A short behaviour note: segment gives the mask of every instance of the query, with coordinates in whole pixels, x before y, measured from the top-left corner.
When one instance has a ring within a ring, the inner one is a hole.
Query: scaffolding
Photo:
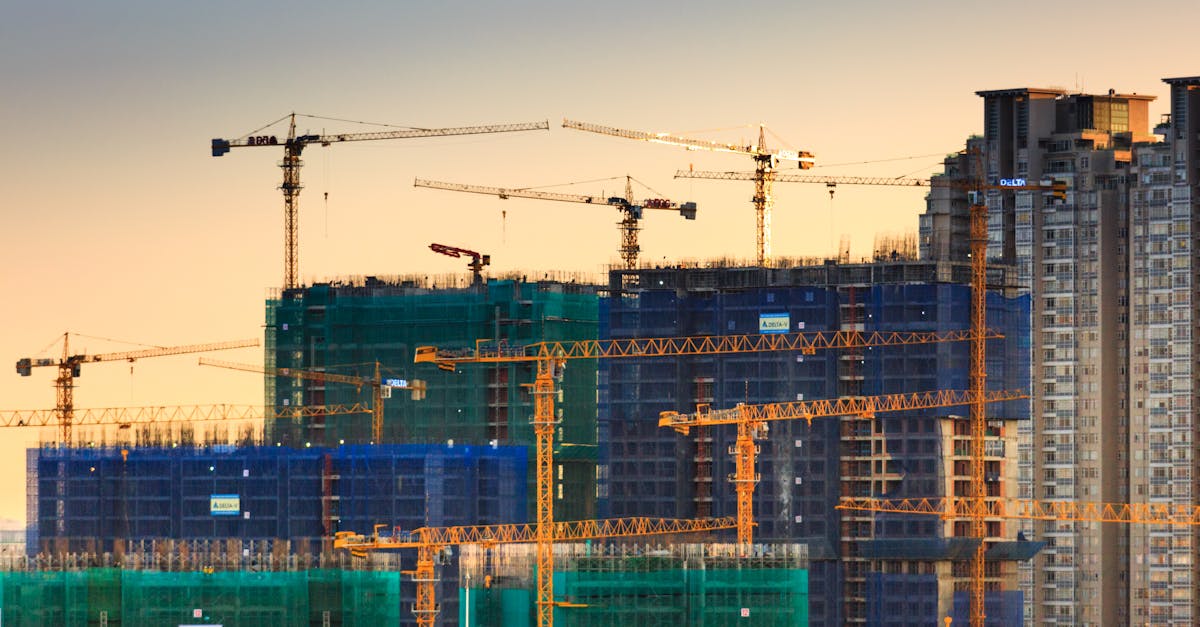
[[[596,340],[601,286],[572,277],[539,272],[536,276],[489,280],[484,286],[432,280],[419,277],[370,277],[333,281],[285,291],[267,302],[267,367],[305,369],[352,375],[372,375],[376,360],[383,365],[384,377],[427,380],[428,390],[425,400],[417,402],[398,394],[386,403],[383,420],[384,443],[438,441],[480,445],[492,443],[532,446],[535,437],[528,419],[534,408],[529,390],[520,384],[532,380],[532,364],[502,364],[450,373],[414,369],[413,352],[417,345],[468,345],[480,337],[521,344],[538,340]],[[596,364],[579,362],[564,374],[561,431],[562,500],[557,506],[567,519],[596,518]],[[328,416],[310,419],[280,420],[267,425],[268,438],[285,446],[325,445],[370,442],[372,426],[360,416]],[[370,403],[370,390],[272,375],[265,379],[267,403],[272,406]]]
[[[183,624],[214,623],[232,627],[335,625],[350,626],[397,625],[400,621],[400,573],[339,570],[312,570],[289,572],[170,572],[108,568],[76,570],[0,572],[0,614],[6,627],[54,625],[64,627],[89,627],[97,625],[175,626]]]
[[[808,626],[808,547],[794,544],[756,545],[753,552],[744,555],[744,547],[727,544],[685,544],[647,545],[595,544],[555,545],[556,559],[555,586],[556,600],[564,604],[555,609],[556,622],[582,627],[603,626],[637,627],[686,625],[717,626],[744,623],[759,626]],[[460,559],[459,622],[479,626],[518,626],[532,624],[532,572],[536,563],[531,547],[510,546],[491,549],[465,547]]]
[[[692,399],[703,399],[714,407],[967,388],[970,358],[967,342],[820,351],[815,354],[768,354],[609,362],[600,367],[601,469],[610,503],[605,516],[694,516],[701,511],[732,516],[736,506],[735,489],[724,479],[736,471],[727,452],[737,434],[732,427],[713,426],[691,440],[658,430],[645,419],[665,411],[693,412]],[[872,421],[849,419],[771,424],[770,437],[758,442],[762,474],[754,504],[755,536],[765,541],[804,542],[813,548],[810,619],[816,624],[868,623],[871,574],[901,567],[886,556],[868,557],[876,537],[897,540],[952,536],[959,531],[932,519],[832,511],[842,496],[858,494],[951,494],[958,485],[956,434],[942,431],[954,422],[947,411],[910,411],[878,416]],[[610,273],[610,296],[602,306],[601,337],[612,338],[770,332],[778,324],[792,331],[941,332],[970,328],[970,264],[889,257],[886,261],[858,264],[826,263],[779,267],[732,267],[717,263]],[[1014,285],[1012,268],[990,267],[989,282],[997,287],[987,298],[988,327],[1006,335],[987,349],[989,390],[1023,389],[1029,382],[1029,297]],[[990,409],[995,433],[1008,437],[1016,430],[1008,421],[1028,418],[1028,401],[1008,401]],[[932,601],[946,617],[952,604],[953,585],[967,580],[944,564],[938,564],[941,587]],[[995,565],[991,585],[1015,589],[1011,564]],[[998,474],[1002,453],[992,464]]]
[[[198,541],[286,542],[288,552],[317,554],[331,551],[330,539],[336,530],[369,531],[377,523],[409,527],[525,522],[528,455],[525,447],[422,444],[293,448],[262,445],[250,446],[215,444],[186,446],[106,446],[67,448],[52,445],[28,451],[30,554],[115,553],[134,550],[132,543],[161,540]]]

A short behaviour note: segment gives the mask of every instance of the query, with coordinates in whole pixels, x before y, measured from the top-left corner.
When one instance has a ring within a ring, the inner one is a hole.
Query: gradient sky
[[[698,221],[651,213],[642,224],[643,260],[754,257],[752,183],[672,179],[676,169],[752,170],[749,157],[697,152],[562,129],[562,118],[725,141],[752,140],[759,122],[772,129],[771,146],[811,150],[821,165],[812,174],[928,175],[982,125],[978,90],[1030,86],[1157,95],[1152,120],[1167,109],[1163,77],[1200,75],[1194,41],[1170,34],[1169,25],[1197,23],[1200,4],[1158,0],[1136,3],[922,1],[778,2],[404,2],[5,2],[0,27],[2,226],[0,230],[0,290],[7,305],[0,329],[0,362],[59,353],[43,350],[65,331],[150,345],[174,345],[262,337],[263,299],[282,277],[282,205],[278,148],[246,148],[213,159],[210,138],[238,138],[290,112],[418,127],[551,120],[550,132],[338,144],[306,150],[300,210],[300,274],[305,282],[346,275],[458,273],[465,263],[429,252],[432,241],[488,252],[495,271],[562,269],[598,274],[617,258],[616,210],[572,204],[495,198],[412,188],[413,177],[512,187],[539,186],[631,175],[653,188],[635,194],[698,202]],[[875,235],[914,232],[924,196],[915,189],[841,188],[832,203],[822,186],[777,184],[773,239],[776,256],[825,256],[848,234],[855,258],[869,253]],[[85,366],[76,391],[76,407],[262,402],[259,376],[197,366],[193,355]],[[9,428],[0,442],[0,518],[24,522],[24,446],[54,434]],[[0,373],[0,409],[53,408],[53,368],[40,368],[29,378]],[[375,129],[344,122],[305,120],[300,131],[359,132]],[[135,344],[73,339],[73,353],[128,350]],[[581,194],[621,193],[617,180],[552,189]],[[261,350],[214,353],[215,358],[258,362]]]

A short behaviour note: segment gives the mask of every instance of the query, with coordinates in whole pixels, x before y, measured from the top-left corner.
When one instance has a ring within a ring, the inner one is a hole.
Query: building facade
[[[1200,161],[1197,119],[1200,115],[1200,77],[1164,79],[1171,87],[1170,113],[1155,129],[1160,142],[1135,146],[1130,169],[1129,254],[1128,360],[1129,500],[1190,506],[1197,503],[1196,464],[1196,364],[1196,243],[1197,190]],[[1132,623],[1193,625],[1200,617],[1196,572],[1197,538],[1194,529],[1139,525],[1128,529],[1129,590],[1126,598]]]
[[[379,524],[410,529],[419,527],[524,522],[527,506],[525,447],[444,445],[391,445],[293,448],[272,446],[164,446],[44,447],[29,450],[30,554],[120,553],[141,542],[238,540],[243,543],[275,544],[276,551],[314,555],[331,550],[331,536],[339,530],[368,534]]]
[[[454,279],[364,277],[291,289],[267,303],[266,365],[372,377],[378,361],[383,378],[426,381],[427,391],[424,400],[414,400],[400,390],[384,401],[383,442],[532,445],[534,437],[530,420],[534,408],[528,386],[536,375],[534,363],[464,365],[451,373],[413,362],[416,347],[426,345],[461,349],[474,347],[477,340],[501,341],[517,345],[546,340],[585,340],[597,338],[598,287],[577,281],[557,280],[492,279],[483,284],[454,287]],[[560,451],[556,453],[556,517],[562,521],[596,517],[596,431],[595,362],[572,362],[562,377]],[[360,414],[276,421],[267,425],[268,440],[292,446],[368,443],[372,438],[371,416]],[[371,403],[371,388],[288,377],[266,377],[266,403],[276,406]],[[532,494],[534,473],[529,472],[529,489]]]
[[[870,624],[907,617],[908,624],[930,624],[928,619],[965,618],[966,563],[973,546],[962,523],[929,517],[835,510],[841,496],[932,497],[966,495],[969,473],[967,407],[881,414],[872,420],[845,418],[771,422],[768,437],[760,440],[754,505],[755,541],[805,542],[811,558],[809,618],[814,625]],[[600,366],[602,469],[611,514],[682,517],[735,514],[734,461],[727,453],[737,434],[734,426],[694,429],[687,438],[656,425],[659,411],[694,412],[698,403],[720,408],[749,404],[968,388],[969,356],[965,342],[819,351],[814,354],[752,353],[694,357],[614,360]],[[891,260],[864,264],[824,264],[786,268],[706,267],[613,271],[601,323],[601,336],[614,338],[757,333],[781,324],[791,331],[950,331],[969,327],[969,265],[962,263]],[[988,343],[989,387],[1020,390],[1028,379],[1027,298],[1014,289],[988,295],[989,325],[1007,334],[1005,340]],[[1018,402],[989,407],[988,459],[989,495],[1010,497],[1016,488],[1015,425],[1028,416],[1026,404]],[[990,599],[1017,592],[1015,526],[1000,524],[989,528],[989,544],[1000,546],[989,561]],[[1008,285],[1011,269],[995,268],[993,284]],[[906,584],[884,600],[871,591],[890,590],[897,581]],[[899,602],[905,609],[899,616],[891,613]]]
[[[1005,178],[1067,183],[1066,199],[1053,199],[1038,191],[988,191],[988,260],[1016,266],[1018,282],[1031,287],[1032,420],[1022,424],[1020,439],[1020,495],[1029,499],[1194,505],[1196,491],[1195,464],[1195,231],[1197,168],[1198,78],[1164,79],[1171,87],[1171,113],[1151,133],[1148,110],[1153,97],[1110,92],[1094,95],[1030,88],[984,91],[983,180],[992,185]],[[1040,625],[1195,624],[1198,610],[1195,578],[1196,538],[1194,531],[1156,526],[1049,521],[1024,524],[1024,532],[1047,544],[1041,555],[1022,570],[1027,622]]]

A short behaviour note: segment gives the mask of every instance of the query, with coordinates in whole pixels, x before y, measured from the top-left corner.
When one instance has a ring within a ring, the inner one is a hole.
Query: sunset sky
[[[349,120],[425,128],[549,120],[550,131],[348,143],[306,150],[300,210],[300,274],[304,283],[347,275],[442,274],[465,270],[465,262],[429,252],[432,241],[490,253],[493,272],[569,270],[598,275],[617,258],[619,214],[608,208],[413,189],[414,177],[506,187],[536,187],[630,175],[650,186],[634,193],[698,203],[697,221],[651,212],[642,224],[643,260],[755,256],[750,182],[674,180],[676,169],[751,170],[748,156],[693,151],[562,129],[563,118],[720,141],[751,141],[765,122],[770,146],[809,150],[818,158],[813,174],[927,176],[983,125],[979,90],[1029,86],[1156,95],[1151,122],[1167,110],[1165,77],[1200,75],[1200,57],[1191,38],[1171,35],[1171,24],[1197,24],[1200,4],[1181,2],[879,2],[442,2],[17,2],[6,3],[0,23],[1,130],[0,290],[7,305],[0,332],[0,409],[53,408],[53,367],[20,378],[10,366],[20,357],[57,357],[64,330],[121,342],[72,338],[72,352],[102,352],[261,337],[265,296],[282,282],[283,252],[280,148],[239,148],[220,158],[209,156],[211,138],[238,138],[294,111],[336,120],[302,119],[302,133],[378,131]],[[827,256],[849,235],[854,258],[869,254],[875,235],[914,233],[924,200],[920,189],[840,188],[832,203],[823,186],[776,184],[773,241],[776,256]],[[85,366],[74,399],[79,408],[204,403],[261,403],[261,377],[199,366],[191,355]],[[0,442],[0,518],[24,522],[25,445],[54,434],[9,428]],[[623,193],[622,179],[549,189],[597,196]],[[261,348],[211,354],[218,359],[259,362]],[[265,131],[286,135],[282,123]]]

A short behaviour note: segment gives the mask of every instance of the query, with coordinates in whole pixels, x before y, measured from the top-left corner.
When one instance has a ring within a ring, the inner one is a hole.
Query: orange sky
[[[749,157],[696,152],[561,129],[562,118],[725,141],[751,140],[760,121],[772,128],[771,146],[811,150],[822,165],[811,174],[927,175],[981,125],[979,90],[1031,86],[1157,94],[1153,119],[1167,108],[1162,77],[1200,75],[1193,42],[1159,34],[1164,22],[1196,23],[1200,7],[1165,1],[1140,2],[1137,15],[1116,2],[1010,3],[1001,11],[980,3],[940,0],[907,5],[869,1],[814,7],[785,2],[609,3],[567,7],[559,3],[358,3],[351,7],[321,3],[161,3],[142,0],[113,5],[79,2],[8,7],[0,32],[3,197],[0,236],[0,290],[9,306],[0,331],[0,358],[35,356],[66,330],[155,346],[261,337],[264,297],[282,275],[282,207],[278,149],[240,149],[215,160],[208,154],[211,137],[239,137],[291,111],[424,128],[550,119],[550,132],[371,142],[310,148],[305,155],[300,218],[300,273],[305,281],[343,275],[457,272],[465,263],[429,252],[432,241],[491,253],[494,271],[564,269],[598,274],[617,258],[616,210],[581,205],[493,198],[412,188],[413,177],[512,187],[538,186],[632,175],[652,187],[635,194],[698,202],[696,222],[653,212],[642,224],[643,259],[668,260],[754,255],[751,183],[672,179],[675,169],[749,170]],[[869,253],[874,234],[914,232],[924,198],[918,189],[842,188],[832,204],[822,186],[777,185],[773,246],[778,256],[826,256],[848,234],[855,257]],[[261,381],[255,375],[197,367],[195,355],[85,366],[76,394],[77,407],[262,402]],[[0,448],[0,519],[24,520],[24,447],[40,435],[28,429],[9,429]],[[0,409],[50,408],[54,404],[53,369],[40,368],[30,378],[0,374]],[[621,193],[621,181],[552,188],[581,195]],[[370,128],[347,123],[308,121],[303,131],[356,132]],[[131,344],[73,339],[73,348],[97,352],[131,349]],[[222,360],[258,361],[261,352],[246,350],[211,355]]]

